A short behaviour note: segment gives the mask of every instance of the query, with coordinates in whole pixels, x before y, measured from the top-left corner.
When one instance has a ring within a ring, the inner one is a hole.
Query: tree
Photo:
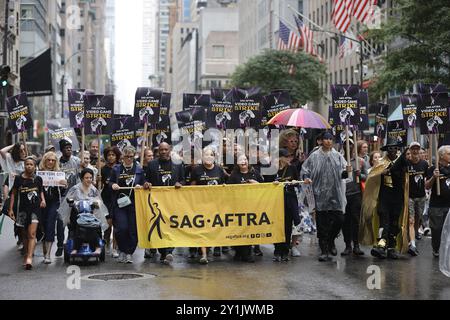
[[[402,91],[412,87],[415,83],[442,83],[450,87],[450,2],[446,0],[397,0],[387,23],[383,25],[380,30],[370,30],[370,37],[377,42],[387,44],[389,49],[383,58],[382,66],[376,76],[375,84],[369,89],[378,97],[386,95],[388,91],[395,89]]]
[[[325,66],[319,63],[317,59],[302,52],[296,53],[286,51],[266,50],[261,54],[253,57],[246,63],[238,67],[232,76],[232,85],[240,87],[260,87],[265,95],[276,89],[289,89],[293,103],[304,104],[310,101],[316,101],[320,99],[322,95],[320,88],[320,80],[325,77]]]

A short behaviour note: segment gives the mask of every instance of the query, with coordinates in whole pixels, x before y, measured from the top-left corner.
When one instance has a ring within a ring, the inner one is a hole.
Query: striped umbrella
[[[288,109],[281,112],[274,116],[268,123],[272,125],[283,125],[288,126],[305,128],[324,129],[330,129],[331,127],[327,120],[319,114],[313,111],[305,109],[300,108],[296,109]]]

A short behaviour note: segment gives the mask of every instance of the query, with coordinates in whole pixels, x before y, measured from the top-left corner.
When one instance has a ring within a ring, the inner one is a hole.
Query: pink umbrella
[[[330,129],[331,127],[327,120],[319,114],[313,111],[305,109],[299,108],[297,109],[291,109],[285,110],[279,113],[272,118],[268,123],[272,125],[283,125],[288,126],[305,128],[326,129]]]

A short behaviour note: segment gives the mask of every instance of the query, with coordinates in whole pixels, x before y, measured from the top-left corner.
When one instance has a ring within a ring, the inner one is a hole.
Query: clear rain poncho
[[[450,214],[447,214],[446,220],[445,220],[442,231],[441,240],[439,259],[439,267],[441,272],[448,277],[450,277]]]
[[[64,224],[67,225],[70,221],[70,217],[72,209],[67,202],[66,199],[73,199],[74,201],[85,200],[98,203],[98,209],[94,209],[93,214],[101,223],[102,231],[105,231],[109,226],[107,222],[105,217],[109,214],[107,209],[100,197],[99,191],[92,185],[91,185],[87,194],[83,191],[82,187],[82,183],[79,183],[71,188],[70,188],[66,196],[62,201],[58,211]]]
[[[328,152],[324,152],[321,147],[320,149],[311,154],[307,160],[303,163],[301,173],[301,178],[305,179],[308,178],[312,180],[312,187],[316,204],[316,211],[338,211],[345,212],[346,203],[345,188],[345,181],[342,177],[342,173],[346,169],[347,163],[343,156],[334,149]]]

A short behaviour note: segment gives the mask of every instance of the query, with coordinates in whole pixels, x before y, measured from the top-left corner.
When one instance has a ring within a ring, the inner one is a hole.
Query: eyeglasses
[[[124,156],[124,158],[131,159],[135,157],[132,155],[128,156]]]

